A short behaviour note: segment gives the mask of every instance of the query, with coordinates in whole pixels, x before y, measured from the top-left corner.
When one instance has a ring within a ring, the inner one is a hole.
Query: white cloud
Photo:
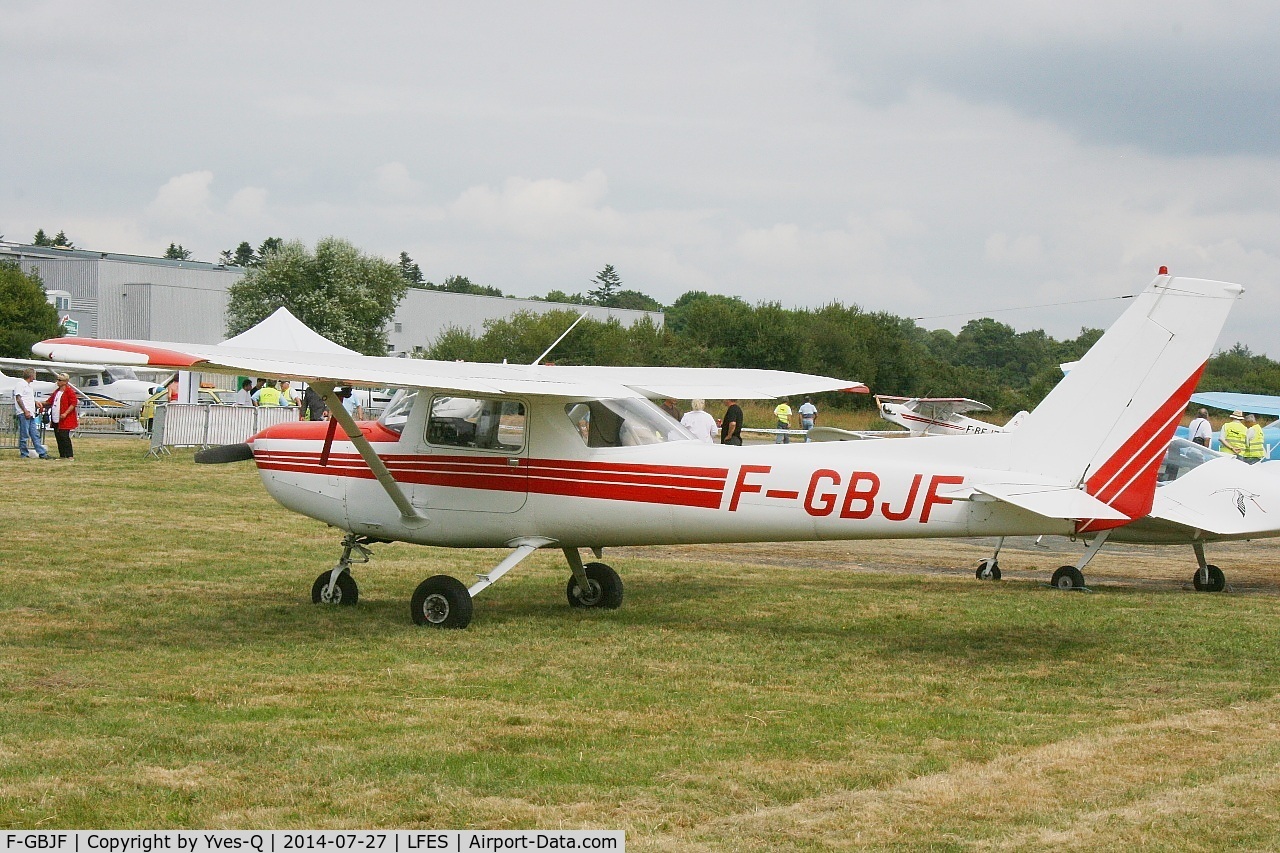
[[[460,221],[479,228],[505,231],[527,238],[547,238],[567,235],[571,233],[596,234],[614,229],[620,220],[616,212],[600,205],[608,191],[608,182],[602,170],[593,170],[578,180],[508,178],[499,191],[487,185],[472,187],[464,191],[450,207],[450,213]]]
[[[1042,241],[1038,235],[1024,234],[1012,237],[1002,231],[988,236],[985,245],[985,258],[997,265],[1022,266],[1034,264],[1043,259]]]
[[[266,215],[267,190],[255,187],[245,187],[235,193],[226,206],[226,213],[236,219],[252,221],[261,220]]]
[[[182,223],[205,220],[211,217],[213,213],[210,204],[212,196],[210,189],[214,177],[212,171],[202,170],[176,176],[168,180],[159,190],[146,211],[150,217],[160,220],[176,220]]]
[[[421,183],[412,178],[407,167],[403,163],[393,162],[382,165],[375,170],[373,186],[377,193],[390,200],[411,200],[420,196],[422,189]]]

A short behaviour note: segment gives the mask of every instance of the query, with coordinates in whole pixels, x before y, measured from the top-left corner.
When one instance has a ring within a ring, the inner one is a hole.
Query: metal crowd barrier
[[[299,420],[300,410],[296,407],[254,407],[219,404],[188,404],[171,403],[156,407],[148,456],[156,457],[169,452],[168,448],[183,446],[212,446],[242,442],[259,431],[275,424]]]
[[[17,449],[18,427],[18,419],[10,397],[8,403],[8,408],[3,410],[5,414],[0,416],[0,449]],[[41,443],[46,445],[47,425],[43,418],[39,421],[38,433]]]

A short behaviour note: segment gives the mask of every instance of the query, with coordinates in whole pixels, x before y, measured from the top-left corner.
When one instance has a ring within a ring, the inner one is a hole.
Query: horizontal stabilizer
[[[1129,517],[1080,489],[1058,485],[1026,484],[980,484],[938,496],[954,499],[981,500],[985,498],[1005,502],[1046,518],[1072,520],[1096,519],[1130,521]]]

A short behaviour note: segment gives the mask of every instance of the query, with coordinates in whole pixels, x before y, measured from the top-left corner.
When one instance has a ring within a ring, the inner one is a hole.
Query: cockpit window
[[[589,447],[613,447],[646,445],[672,441],[697,440],[695,436],[650,401],[643,398],[580,401],[566,405],[565,410],[580,436]]]
[[[108,385],[120,380],[138,380],[137,374],[132,368],[124,366],[107,366],[103,375],[103,383]]]
[[[523,403],[511,400],[440,396],[433,398],[427,428],[427,440],[432,444],[513,452],[521,450],[524,446],[526,425],[526,411]]]
[[[401,389],[395,393],[379,418],[380,423],[385,427],[397,433],[402,433],[418,393],[417,389]]]
[[[1162,483],[1171,482],[1191,470],[1207,462],[1226,455],[1182,438],[1175,437],[1171,441],[1166,452],[1163,464],[1158,477],[1158,482]]]

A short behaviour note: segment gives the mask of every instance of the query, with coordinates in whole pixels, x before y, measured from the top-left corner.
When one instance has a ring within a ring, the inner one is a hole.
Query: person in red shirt
[[[68,375],[60,372],[56,377],[56,389],[42,405],[54,429],[60,459],[66,461],[74,461],[71,433],[78,425],[78,397],[74,387],[70,384]]]

